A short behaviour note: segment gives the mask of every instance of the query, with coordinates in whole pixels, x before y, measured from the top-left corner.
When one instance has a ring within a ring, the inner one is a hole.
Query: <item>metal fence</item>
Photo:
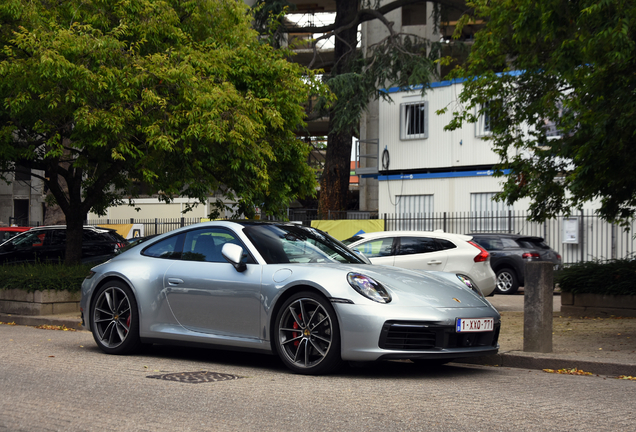
[[[549,245],[560,253],[564,264],[568,264],[585,261],[627,258],[634,257],[636,242],[634,229],[635,220],[627,228],[605,222],[591,211],[582,211],[576,215],[555,218],[542,223],[528,222],[526,212],[505,211],[496,213],[486,212],[411,214],[406,215],[386,214],[382,217],[385,222],[385,230],[418,230],[429,231],[440,230],[450,233],[469,234],[483,232],[511,233],[543,237]]]
[[[132,218],[128,219],[101,219],[89,220],[84,223],[87,225],[95,225],[142,224],[144,227],[144,236],[146,236],[165,233],[181,227],[187,226],[201,222],[201,217],[196,218],[165,218],[161,219],[157,218],[153,219],[136,219]]]
[[[504,211],[506,212],[464,213],[396,214],[384,214],[380,219],[384,220],[384,230],[427,231],[441,230],[448,233],[469,234],[483,232],[511,233],[543,237],[549,245],[560,253],[564,264],[568,264],[585,261],[615,259],[636,257],[635,220],[627,228],[611,224],[602,220],[591,211],[584,212],[568,217],[559,217],[542,223],[528,222],[526,212]],[[144,224],[144,235],[161,234],[182,227],[200,222],[201,218],[173,218],[171,219],[102,219],[85,221],[89,225],[128,224]],[[312,220],[323,219],[344,219],[357,220],[378,218],[377,213],[367,212],[332,212],[322,217],[314,210],[296,210],[290,209],[288,213],[289,220],[310,225]]]

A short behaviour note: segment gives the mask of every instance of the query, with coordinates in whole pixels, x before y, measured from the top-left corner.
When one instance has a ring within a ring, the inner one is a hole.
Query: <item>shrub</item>
[[[586,293],[616,295],[636,295],[636,260],[632,259],[621,259],[617,260],[584,262],[575,264],[563,269],[558,276],[558,282],[560,287],[563,292],[570,292],[576,294]]]
[[[69,266],[58,264],[24,264],[20,265],[4,265],[0,266],[0,289],[19,289],[31,292],[38,290],[51,290],[60,291],[67,290],[71,292],[76,292],[80,291],[82,282],[94,265],[81,265]]]

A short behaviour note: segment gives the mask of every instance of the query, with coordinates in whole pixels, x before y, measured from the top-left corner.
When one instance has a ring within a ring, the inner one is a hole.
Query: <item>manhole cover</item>
[[[147,376],[147,378],[152,378],[173,381],[188,383],[197,383],[214,382],[230,380],[235,380],[242,377],[239,376],[228,374],[205,371],[200,371],[196,372],[187,372],[166,374]]]

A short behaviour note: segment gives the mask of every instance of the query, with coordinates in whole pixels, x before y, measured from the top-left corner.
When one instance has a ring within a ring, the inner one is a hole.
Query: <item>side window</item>
[[[437,239],[438,247],[439,245],[439,250],[446,250],[453,249],[457,247],[455,244],[448,240],[442,239]]]
[[[246,248],[233,232],[220,228],[206,228],[186,232],[182,257],[181,259],[191,261],[218,262],[227,263],[221,252],[223,245],[227,243],[232,243],[241,246],[245,252],[247,252]],[[245,263],[254,263],[246,253],[243,259]]]
[[[503,247],[504,248],[514,248],[516,249],[520,247],[519,245],[515,240],[507,238],[503,238],[501,239]]]
[[[495,250],[499,250],[503,249],[503,245],[501,240],[497,238],[484,237],[472,238],[476,243],[488,251]]]
[[[48,244],[55,245],[61,245],[66,243],[66,230],[54,230],[52,231],[51,232],[50,239],[50,243]]]
[[[435,252],[440,250],[436,241],[436,239],[424,237],[402,237],[400,240],[400,245],[398,255],[407,255],[414,254]]]
[[[385,238],[371,240],[354,247],[369,258],[391,256],[393,247],[393,237]]]
[[[50,232],[48,231],[38,230],[30,232],[26,235],[17,237],[11,241],[15,248],[19,250],[24,250],[29,249],[33,247],[40,247],[44,245],[45,238],[47,237],[47,232],[50,237]]]
[[[180,259],[181,255],[181,250],[183,242],[183,235],[174,235],[150,246],[142,251],[142,255],[153,257],[168,259]]]

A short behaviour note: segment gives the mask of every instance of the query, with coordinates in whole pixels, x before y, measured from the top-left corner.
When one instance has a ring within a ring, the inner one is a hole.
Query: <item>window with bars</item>
[[[417,139],[423,139],[428,138],[428,101],[418,101],[420,102],[404,103],[400,105],[400,139],[404,140]]]

